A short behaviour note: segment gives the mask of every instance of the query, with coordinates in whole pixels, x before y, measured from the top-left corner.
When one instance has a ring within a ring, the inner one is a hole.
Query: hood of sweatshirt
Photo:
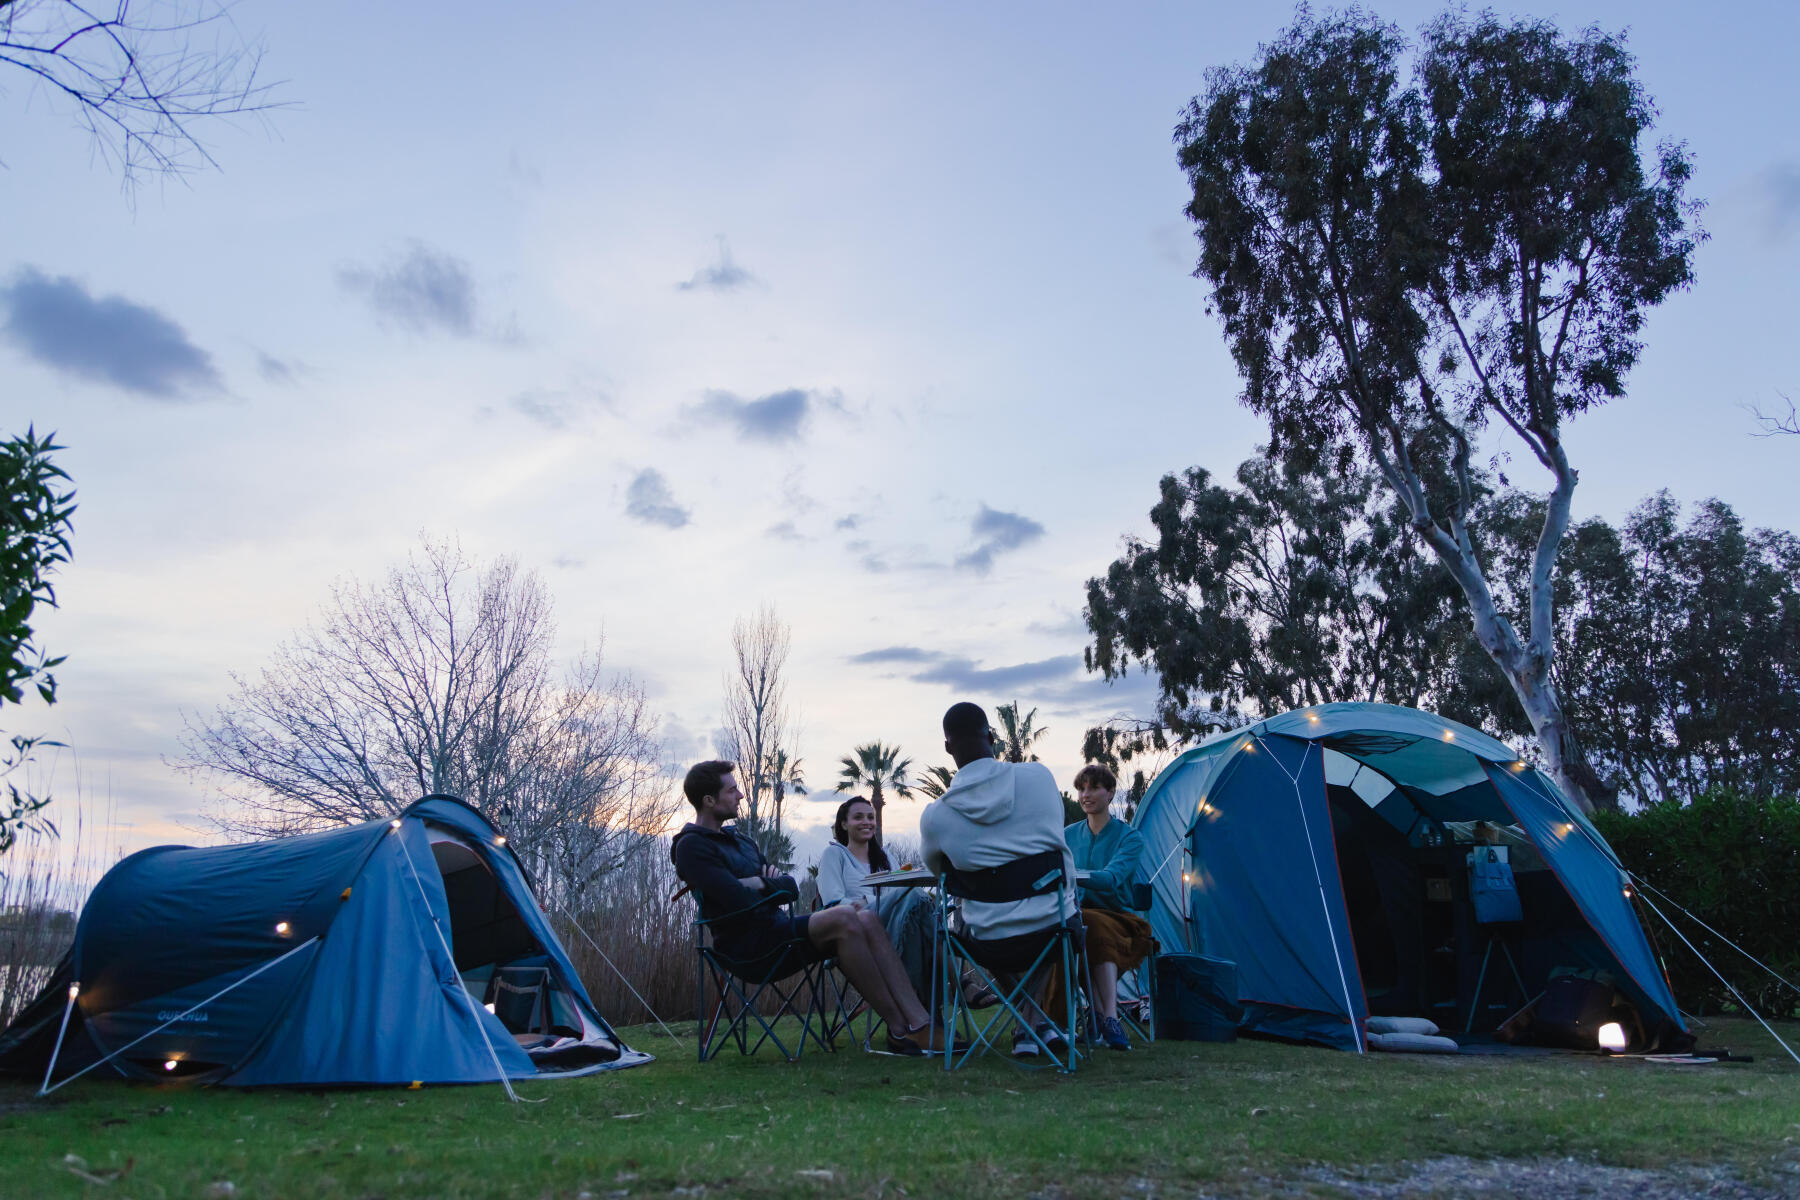
[[[941,803],[973,823],[985,825],[997,824],[1011,817],[1015,809],[1015,764],[985,758],[971,761],[958,770],[950,787],[941,798]]]
[[[670,850],[673,861],[677,844],[685,838],[692,836],[699,836],[716,840],[727,845],[732,845],[749,839],[740,839],[735,826],[728,826],[715,831],[689,821],[671,840]]]

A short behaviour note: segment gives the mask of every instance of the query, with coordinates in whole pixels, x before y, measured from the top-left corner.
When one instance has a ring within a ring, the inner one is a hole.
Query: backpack
[[[1522,921],[1523,914],[1511,866],[1496,847],[1486,846],[1471,851],[1469,857],[1469,889],[1478,924],[1486,924]]]

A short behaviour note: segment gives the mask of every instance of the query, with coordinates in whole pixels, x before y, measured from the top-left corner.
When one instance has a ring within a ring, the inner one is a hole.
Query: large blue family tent
[[[83,1073],[243,1086],[478,1083],[592,1073],[651,1061],[621,1042],[589,998],[505,839],[478,813],[454,798],[432,795],[392,819],[273,841],[205,848],[165,846],[130,855],[102,877],[80,916],[73,943],[49,986],[0,1037],[0,1073],[26,1076],[52,1089]]]
[[[1687,1034],[1664,972],[1637,916],[1629,877],[1599,832],[1550,780],[1493,737],[1425,712],[1382,704],[1336,703],[1290,712],[1214,737],[1183,753],[1158,775],[1135,813],[1154,897],[1150,918],[1160,944],[1235,961],[1245,1031],[1361,1051],[1370,1016],[1423,1016],[1454,1034],[1489,1031],[1562,973],[1607,977],[1638,1011],[1648,1044],[1680,1044]],[[1484,924],[1471,896],[1471,859],[1506,860],[1516,885],[1517,909],[1503,922]]]

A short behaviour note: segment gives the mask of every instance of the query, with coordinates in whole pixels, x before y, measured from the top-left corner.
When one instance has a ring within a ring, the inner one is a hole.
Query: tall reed
[[[81,786],[77,763],[74,798],[59,798],[46,812],[61,830],[59,837],[34,831],[24,834],[0,860],[0,1028],[4,1028],[44,987],[73,941],[79,910],[95,883],[117,857],[111,794],[102,802]]]

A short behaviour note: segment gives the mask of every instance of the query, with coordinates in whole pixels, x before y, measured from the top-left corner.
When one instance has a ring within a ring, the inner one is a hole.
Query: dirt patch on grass
[[[1573,1159],[1481,1160],[1453,1156],[1367,1168],[1315,1169],[1288,1181],[1268,1181],[1272,1189],[1253,1188],[1251,1194],[1300,1197],[1342,1197],[1357,1200],[1411,1200],[1463,1198],[1538,1200],[1687,1200],[1692,1197],[1714,1197],[1720,1200],[1781,1200],[1800,1191],[1800,1171],[1791,1165],[1775,1169],[1771,1177],[1751,1182],[1728,1166],[1685,1165],[1648,1169],[1608,1166]]]

